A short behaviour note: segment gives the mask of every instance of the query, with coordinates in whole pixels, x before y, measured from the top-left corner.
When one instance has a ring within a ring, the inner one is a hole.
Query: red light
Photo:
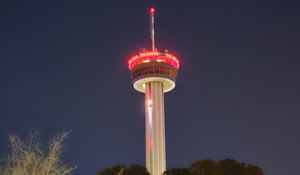
[[[141,53],[140,55],[136,55],[132,56],[128,61],[130,71],[131,70],[138,64],[142,62],[148,62],[152,60],[161,60],[167,62],[175,68],[178,69],[179,67],[179,63],[178,59],[174,56],[168,53],[169,54],[164,55],[160,55],[160,53],[158,52],[149,52],[145,53]]]
[[[150,11],[153,12],[154,12],[154,8],[151,8]]]
[[[148,142],[150,149],[152,149],[153,142],[150,138],[149,140],[149,144]]]

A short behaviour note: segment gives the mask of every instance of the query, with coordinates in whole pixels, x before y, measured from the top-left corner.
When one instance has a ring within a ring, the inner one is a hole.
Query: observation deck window
[[[140,76],[148,74],[162,74],[170,76],[175,79],[176,77],[176,73],[172,70],[168,68],[164,67],[154,66],[152,67],[148,67],[142,68],[137,70],[132,73],[132,78],[134,79]]]

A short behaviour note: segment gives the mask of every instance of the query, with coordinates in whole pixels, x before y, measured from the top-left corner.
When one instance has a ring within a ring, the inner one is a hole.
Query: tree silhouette
[[[62,144],[63,140],[68,136],[69,132],[65,132],[56,135],[53,139],[49,141],[48,146],[48,151],[42,150],[42,142],[39,140],[40,136],[38,132],[34,133],[30,132],[27,137],[26,141],[21,141],[17,135],[9,135],[9,141],[11,149],[11,153],[3,157],[4,161],[0,169],[0,175],[67,175],[77,167],[67,167],[67,164],[63,164],[60,159],[62,155],[64,146]]]

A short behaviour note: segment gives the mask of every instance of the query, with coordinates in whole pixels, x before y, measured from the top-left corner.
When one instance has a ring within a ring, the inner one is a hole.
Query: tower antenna
[[[154,31],[154,8],[150,8],[150,21],[151,25],[150,23],[151,27],[150,32],[150,36],[152,40],[152,49],[153,53],[155,50],[155,46]]]

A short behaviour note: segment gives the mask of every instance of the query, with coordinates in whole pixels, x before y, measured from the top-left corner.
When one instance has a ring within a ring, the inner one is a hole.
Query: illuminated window
[[[134,79],[140,76],[150,74],[162,74],[167,75],[175,79],[176,77],[176,73],[172,70],[168,68],[156,66],[151,66],[153,67],[148,67],[142,68],[137,70],[132,73],[132,78]]]

